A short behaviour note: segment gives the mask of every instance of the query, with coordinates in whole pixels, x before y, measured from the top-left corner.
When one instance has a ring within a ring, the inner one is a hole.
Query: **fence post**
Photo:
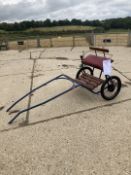
[[[50,47],[53,47],[52,37],[51,39],[50,37]]]
[[[75,36],[73,34],[73,47],[75,47]]]
[[[131,44],[131,30],[128,30],[128,45],[130,48]]]
[[[9,48],[9,42],[7,38],[6,42],[7,46],[7,51]]]
[[[1,39],[0,42],[0,50],[5,49],[3,50],[8,50],[8,41],[5,37],[5,39]]]
[[[37,36],[37,48],[41,47],[40,40],[40,36]]]
[[[30,59],[32,59],[32,52],[30,50]]]
[[[96,46],[96,36],[95,32],[93,38],[94,42],[94,46]]]
[[[94,31],[92,31],[91,38],[91,43],[94,47],[96,44],[96,39]]]

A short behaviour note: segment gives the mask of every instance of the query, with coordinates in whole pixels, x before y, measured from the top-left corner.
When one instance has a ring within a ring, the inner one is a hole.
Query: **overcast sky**
[[[68,18],[69,19],[76,18],[84,20],[87,19],[91,20],[92,19],[104,19],[109,18],[122,17],[131,16],[131,0],[0,0],[0,21],[4,21],[11,22],[25,20],[30,20],[34,19],[35,20],[43,20],[47,18],[59,20],[57,19],[64,19]]]

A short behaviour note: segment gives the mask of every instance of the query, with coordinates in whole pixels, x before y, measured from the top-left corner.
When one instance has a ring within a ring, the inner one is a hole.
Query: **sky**
[[[131,16],[131,0],[4,0],[0,0],[0,22],[7,21],[5,22],[10,22],[28,20],[44,20],[48,18],[53,19],[51,20],[70,19],[68,20],[75,18],[83,20],[89,19],[87,20],[99,19],[99,20],[111,18],[122,17]]]

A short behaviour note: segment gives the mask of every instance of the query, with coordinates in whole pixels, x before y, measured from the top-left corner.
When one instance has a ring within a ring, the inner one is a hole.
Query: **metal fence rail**
[[[5,49],[12,49],[21,50],[33,48],[38,48],[43,47],[41,48],[52,47],[67,47],[86,46],[91,46],[89,45],[96,46],[131,46],[131,32],[130,30],[126,33],[86,33],[78,35],[64,36],[45,36],[39,36],[33,37],[35,36],[25,37],[18,37],[13,40],[5,38],[7,39],[0,38],[0,47],[4,49],[3,45],[1,43],[6,43],[6,45]]]

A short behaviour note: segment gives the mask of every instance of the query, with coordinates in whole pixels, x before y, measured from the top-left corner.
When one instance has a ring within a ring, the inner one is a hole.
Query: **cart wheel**
[[[115,98],[119,93],[121,89],[121,82],[120,78],[119,78],[116,76],[112,76],[107,79],[105,81],[102,85],[101,90],[101,96],[106,100],[111,100]]]
[[[83,67],[77,72],[76,77],[78,80],[80,76],[80,75],[84,73],[88,74],[93,75],[93,70],[89,67]]]

